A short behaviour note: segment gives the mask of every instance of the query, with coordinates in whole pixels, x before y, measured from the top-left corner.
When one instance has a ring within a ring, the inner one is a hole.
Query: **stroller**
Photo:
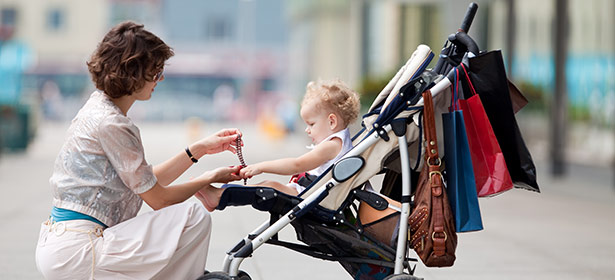
[[[413,275],[418,259],[409,256],[408,238],[409,230],[407,221],[412,207],[412,183],[422,165],[421,94],[428,89],[432,92],[436,114],[447,111],[450,101],[450,82],[448,78],[426,69],[435,55],[428,46],[420,45],[404,65],[379,94],[362,120],[363,129],[353,137],[353,148],[297,196],[291,196],[266,187],[247,187],[227,184],[220,200],[221,207],[251,204],[254,208],[271,213],[271,219],[263,223],[227,252],[222,271],[206,273],[198,279],[231,279],[250,280],[250,276],[239,268],[243,260],[251,256],[254,251],[265,243],[281,246],[320,259],[339,262],[354,279],[422,279]],[[448,40],[460,46],[456,50],[462,55],[468,48],[468,41],[474,47],[473,41],[463,30],[467,31],[477,9],[476,3],[468,8],[461,31],[463,40]],[[384,172],[401,176],[401,180],[390,180],[391,176],[385,176],[381,192],[384,196],[371,191],[369,179]],[[298,239],[306,245],[279,240],[276,234],[289,224],[294,227]],[[397,199],[399,203],[385,196]],[[446,59],[453,58],[451,53]]]

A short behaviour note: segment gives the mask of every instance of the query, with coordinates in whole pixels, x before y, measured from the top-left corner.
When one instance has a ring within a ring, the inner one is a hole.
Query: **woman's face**
[[[332,126],[330,125],[329,114],[324,110],[317,108],[317,100],[312,100],[303,105],[300,112],[301,117],[307,125],[305,131],[312,140],[313,144],[318,144],[324,140],[327,137],[333,133]]]
[[[139,90],[134,93],[133,94],[136,100],[140,100],[142,101],[149,100],[151,97],[152,93],[158,82],[163,81],[164,79],[164,75],[162,71],[155,75],[153,81],[146,81],[143,87]]]

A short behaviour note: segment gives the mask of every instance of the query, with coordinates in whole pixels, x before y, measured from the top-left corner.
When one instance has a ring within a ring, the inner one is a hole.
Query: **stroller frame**
[[[381,125],[377,122],[373,124],[373,130],[329,169],[325,174],[332,171],[332,178],[323,183],[318,181],[323,177],[321,176],[310,186],[315,190],[305,197],[289,211],[282,215],[276,220],[266,221],[248,234],[231,249],[226,254],[223,264],[222,272],[232,279],[251,279],[245,272],[238,270],[243,260],[251,256],[254,251],[266,243],[283,246],[304,253],[304,250],[285,246],[292,243],[277,241],[277,234],[296,219],[304,215],[317,206],[326,197],[330,190],[356,174],[364,167],[364,161],[358,166],[352,166],[350,171],[343,169],[348,169],[344,162],[352,158],[362,158],[361,154],[377,142],[382,140],[389,141],[389,132],[393,131],[397,139],[401,169],[402,181],[401,188],[402,192],[401,207],[395,254],[393,275],[400,275],[406,269],[413,275],[415,267],[410,267],[409,261],[417,262],[417,259],[407,257],[409,249],[407,244],[408,236],[408,225],[407,221],[411,210],[411,177],[410,156],[408,152],[408,140],[406,133],[408,121],[413,118],[415,113],[422,110],[423,100],[411,100],[419,96],[425,90],[430,89],[432,96],[437,96],[451,86],[450,77],[445,77],[435,81],[428,76],[423,75],[424,67],[402,89],[392,102],[404,102],[402,111],[410,112],[406,116],[398,118],[399,111],[392,120],[387,120]],[[466,35],[479,5],[472,2],[468,8],[460,29],[457,33],[449,36],[449,41],[456,45],[461,46],[461,54],[478,54],[478,48],[472,38]],[[369,263],[389,266],[383,261],[372,260],[366,258],[360,260]],[[337,169],[341,169],[349,175],[344,178],[336,178],[335,174]],[[324,255],[308,254],[326,260],[336,260],[336,258]],[[436,66],[436,72],[440,72],[445,54],[441,54],[441,59]],[[414,96],[404,95],[408,86],[416,91]],[[394,79],[398,78],[399,72]],[[336,216],[331,217],[335,220]],[[339,222],[344,223],[343,219]]]

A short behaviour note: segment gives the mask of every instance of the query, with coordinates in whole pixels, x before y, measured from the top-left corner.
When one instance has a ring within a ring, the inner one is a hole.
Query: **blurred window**
[[[61,30],[64,26],[65,19],[65,15],[63,11],[59,8],[53,8],[47,12],[47,19],[46,26],[49,31],[57,31]]]
[[[45,81],[53,81],[59,88],[60,92],[63,97],[78,97],[86,91],[91,86],[89,76],[85,74],[68,74],[46,73],[30,73],[25,75],[23,81],[24,91],[28,90],[33,91],[39,91],[42,87]]]
[[[217,18],[209,18],[206,23],[206,39],[214,41],[226,41],[231,39],[231,24],[229,20],[225,18]]]
[[[111,2],[110,17],[110,23],[119,23],[123,21],[130,20],[141,23],[146,22],[151,22],[155,19],[156,11],[159,7],[161,1],[125,1],[115,0]],[[147,29],[147,23],[146,26]]]
[[[216,88],[223,84],[232,85],[235,90],[237,87],[235,80],[231,77],[206,76],[198,75],[181,75],[165,74],[165,78],[164,82],[157,85],[156,91],[160,94],[166,94],[166,92],[176,94],[176,93],[183,94],[194,94],[202,96],[211,97]]]
[[[15,26],[16,22],[16,12],[15,8],[3,8],[0,13],[0,25],[5,26]]]
[[[274,91],[276,88],[276,82],[274,79],[270,78],[266,78],[261,80],[261,90],[266,91]]]

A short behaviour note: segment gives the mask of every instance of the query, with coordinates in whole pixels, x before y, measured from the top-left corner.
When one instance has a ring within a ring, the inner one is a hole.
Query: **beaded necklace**
[[[236,143],[237,155],[241,165],[241,168],[243,168],[247,166],[244,159],[242,151],[241,142],[241,136],[239,135],[236,139]],[[244,178],[244,185],[247,185],[247,178]]]

